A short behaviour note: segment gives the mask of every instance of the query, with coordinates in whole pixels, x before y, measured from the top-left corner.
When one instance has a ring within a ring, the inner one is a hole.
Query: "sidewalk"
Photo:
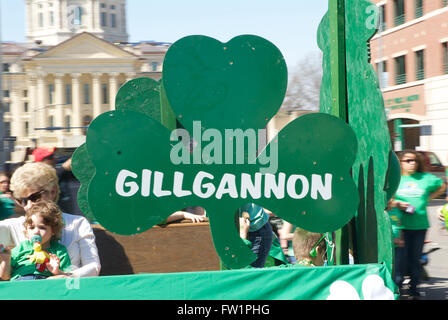
[[[431,225],[426,237],[427,240],[431,240],[432,242],[425,245],[424,252],[428,252],[432,248],[441,248],[428,255],[429,260],[428,264],[424,267],[429,276],[428,280],[421,283],[420,290],[422,295],[421,300],[448,300],[448,232],[444,227],[442,230],[442,226],[437,217],[442,207],[446,202],[445,200],[433,200],[428,207],[428,214]]]

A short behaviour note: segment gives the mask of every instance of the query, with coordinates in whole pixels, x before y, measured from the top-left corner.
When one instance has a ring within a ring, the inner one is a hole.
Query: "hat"
[[[36,148],[32,153],[32,154],[34,157],[34,161],[36,162],[40,162],[44,160],[46,158],[54,154],[56,148],[54,147],[50,148]]]

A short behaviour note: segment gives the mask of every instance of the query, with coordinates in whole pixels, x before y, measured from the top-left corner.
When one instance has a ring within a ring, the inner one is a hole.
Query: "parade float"
[[[381,92],[376,74],[370,62],[369,41],[377,30],[378,8],[367,0],[329,0],[329,7],[319,26],[317,40],[323,55],[323,74],[320,98],[320,112],[299,117],[280,131],[261,152],[257,152],[257,134],[279,110],[286,92],[288,76],[285,61],[280,51],[270,41],[254,35],[240,35],[225,43],[204,35],[194,35],[180,39],[171,46],[165,56],[162,79],[158,82],[148,78],[138,78],[123,84],[116,97],[116,109],[99,115],[89,126],[85,143],[75,151],[72,164],[74,173],[81,183],[77,201],[86,217],[111,233],[126,237],[142,234],[166,219],[172,213],[188,206],[199,206],[206,210],[214,247],[219,258],[228,270],[139,274],[10,283],[0,283],[0,296],[11,299],[163,299],[169,300],[306,299],[397,299],[398,293],[393,280],[393,244],[390,220],[385,210],[399,183],[399,165],[392,149]],[[239,236],[235,221],[235,211],[247,203],[255,203],[274,212],[276,216],[309,231],[326,234],[329,257],[326,267],[247,269],[256,257]],[[349,264],[349,251],[355,263]]]

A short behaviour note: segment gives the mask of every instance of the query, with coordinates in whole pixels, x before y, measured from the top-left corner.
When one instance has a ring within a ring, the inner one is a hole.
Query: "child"
[[[69,256],[65,247],[56,241],[60,237],[63,226],[62,213],[59,208],[55,203],[48,201],[40,201],[27,211],[24,224],[26,236],[28,240],[21,242],[18,246],[11,250],[7,249],[0,245],[0,278],[3,280],[25,280],[44,279],[56,275],[67,275],[71,264]],[[35,251],[40,251],[39,246],[34,245],[31,239],[36,237],[41,237],[40,246],[42,250],[48,253],[49,260],[44,262],[42,269],[31,261]]]
[[[294,253],[297,260],[297,265],[306,266],[323,266],[325,263],[326,243],[325,238],[325,234],[315,233],[302,229],[297,227],[294,232],[293,241],[292,240],[293,245]]]

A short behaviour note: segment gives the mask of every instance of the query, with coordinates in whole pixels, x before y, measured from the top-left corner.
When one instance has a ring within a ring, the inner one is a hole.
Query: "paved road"
[[[432,200],[428,208],[428,213],[431,226],[426,236],[427,240],[431,240],[432,242],[425,245],[424,252],[428,252],[432,248],[441,248],[428,255],[429,259],[429,263],[425,268],[429,276],[428,281],[423,281],[420,287],[422,295],[421,300],[448,300],[448,232],[440,223],[437,218],[438,212],[440,212],[442,205],[447,202],[444,200]]]

